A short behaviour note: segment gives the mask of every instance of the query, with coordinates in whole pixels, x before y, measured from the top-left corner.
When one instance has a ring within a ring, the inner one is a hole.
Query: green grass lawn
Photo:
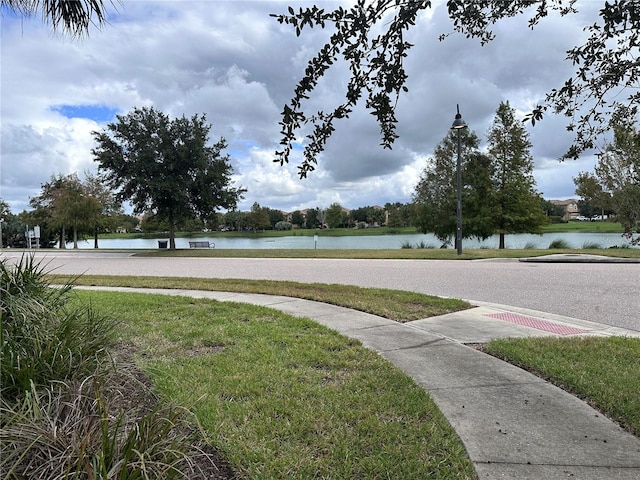
[[[406,375],[356,341],[351,340],[308,319],[293,317],[272,309],[250,305],[159,295],[75,290],[78,300],[91,306],[91,311],[119,321],[115,340],[148,374],[163,399],[191,409],[205,438],[242,474],[241,478],[433,478],[438,479],[477,478],[462,443],[427,394]],[[542,338],[493,341],[485,350],[542,376],[588,401],[634,434],[640,435],[640,338]],[[77,284],[241,291],[301,297],[364,310],[401,322],[469,307],[463,302],[407,292],[332,285],[261,281],[144,277],[108,277],[86,276],[74,279]],[[57,284],[66,278],[61,275],[48,275],[46,279]]]
[[[457,255],[456,249],[344,249],[340,250],[324,249],[217,249],[185,249],[171,250],[165,249],[138,251],[134,255],[161,257],[202,257],[225,258],[298,258],[393,259],[422,260],[472,260],[502,258],[518,258],[535,257],[553,254],[586,254],[628,258],[640,258],[640,248],[596,249],[580,249],[570,248],[548,249],[464,249],[462,255]]]
[[[544,226],[543,229],[544,233],[561,232],[573,232],[596,233],[622,233],[625,231],[619,222],[600,221],[591,222],[577,221],[571,221],[567,223],[549,224]]]
[[[184,289],[269,294],[308,299],[355,309],[401,322],[405,322],[471,308],[470,303],[455,299],[449,299],[407,291],[360,287],[334,284],[308,284],[285,281],[272,281],[237,279],[214,279],[167,277],[146,277],[86,275],[79,277],[64,275],[49,275],[51,283],[63,284],[70,281],[77,285],[149,288]]]
[[[353,341],[308,319],[296,318],[268,308],[242,304],[157,295],[88,291],[77,291],[80,300],[91,303],[93,308],[121,321],[117,341],[133,352],[138,363],[150,376],[162,398],[192,409],[208,440],[246,478],[354,478],[380,479],[393,478],[476,479],[473,467],[457,435],[424,390],[383,358]]]

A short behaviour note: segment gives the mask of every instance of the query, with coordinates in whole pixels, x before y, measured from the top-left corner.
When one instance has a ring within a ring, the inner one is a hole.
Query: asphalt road
[[[489,302],[567,316],[640,331],[640,264],[574,263],[525,263],[515,260],[457,261],[302,259],[183,258],[134,257],[124,253],[87,251],[83,252],[48,252],[37,254],[44,257],[47,270],[69,274],[134,275],[287,280],[302,282],[332,283],[398,289],[481,302]],[[5,258],[18,258],[22,253],[5,250],[0,255]]]

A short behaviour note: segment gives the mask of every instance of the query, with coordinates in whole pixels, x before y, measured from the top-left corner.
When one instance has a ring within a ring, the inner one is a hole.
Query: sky
[[[305,179],[298,178],[299,156],[283,167],[273,162],[280,138],[279,116],[309,60],[327,40],[332,31],[314,28],[297,37],[290,26],[279,24],[270,13],[286,13],[288,6],[311,6],[313,1],[124,0],[113,5],[106,1],[109,23],[78,39],[56,33],[38,16],[22,20],[5,11],[0,18],[0,198],[8,203],[14,214],[30,208],[28,202],[53,175],[98,171],[90,150],[95,146],[91,132],[103,130],[107,123],[137,107],[152,106],[172,117],[206,114],[212,144],[225,137],[234,171],[234,186],[248,189],[238,209],[249,210],[254,203],[288,212],[308,208],[325,208],[336,202],[347,208],[410,202],[420,175],[437,144],[447,135],[458,106],[465,121],[484,143],[499,104],[507,100],[520,116],[534,108],[552,88],[559,88],[573,72],[565,52],[586,37],[582,27],[595,21],[599,0],[578,0],[580,14],[567,17],[551,15],[532,31],[528,29],[526,16],[502,21],[494,28],[497,38],[486,46],[456,33],[439,42],[438,36],[452,31],[444,0],[436,0],[405,38],[414,45],[405,63],[409,91],[400,98],[397,109],[399,139],[391,150],[381,148],[379,129],[374,117],[362,108],[337,123],[337,130],[318,159],[318,168]],[[573,179],[580,171],[592,171],[596,158],[588,154],[577,161],[558,162],[573,138],[565,129],[567,118],[549,115],[535,125],[525,124],[531,140],[536,188],[547,199],[575,198]],[[327,111],[344,99],[348,70],[341,65],[323,80],[307,105]],[[331,2],[319,0],[321,7],[349,6],[353,1]]]

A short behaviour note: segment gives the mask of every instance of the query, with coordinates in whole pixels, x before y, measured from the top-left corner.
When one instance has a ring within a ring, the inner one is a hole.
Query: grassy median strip
[[[587,337],[583,338],[534,338],[495,340],[486,345],[485,351],[491,354],[529,370],[587,401],[635,435],[640,437],[640,339],[627,337]]]
[[[162,398],[191,408],[211,443],[247,478],[419,478],[466,479],[477,478],[459,438],[424,390],[384,359],[353,341],[307,319],[292,317],[272,309],[242,304],[179,297],[115,292],[77,291],[79,299],[120,322],[118,343],[128,346],[141,366],[150,375]]]
[[[543,249],[464,249],[462,255],[457,255],[456,249],[422,248],[415,248],[381,249],[218,249],[183,249],[171,250],[165,249],[137,251],[136,255],[141,256],[168,257],[201,257],[224,258],[275,258],[366,259],[427,260],[477,260],[503,258],[519,258],[536,257],[553,254],[570,254],[593,255],[628,258],[640,258],[640,248],[565,248]]]
[[[470,308],[470,304],[460,300],[442,298],[413,292],[332,284],[307,284],[295,282],[235,279],[213,279],[166,277],[100,276],[88,275],[78,277],[58,275],[49,275],[50,282],[62,284],[70,280],[77,285],[201,290],[266,294],[286,296],[323,302],[355,309],[401,322],[405,322],[458,311]]]

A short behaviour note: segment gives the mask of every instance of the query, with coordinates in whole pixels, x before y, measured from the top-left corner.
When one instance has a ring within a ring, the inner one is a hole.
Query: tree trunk
[[[499,235],[499,249],[505,249],[505,234],[501,232]]]
[[[61,228],[60,235],[59,248],[62,249],[66,249],[66,244],[65,240],[66,238],[66,234],[64,226],[62,227]]]
[[[98,249],[99,248],[98,243],[98,230],[99,229],[95,228],[94,233],[94,249]]]
[[[73,228],[73,247],[74,249],[78,249],[78,245],[77,228],[75,225]]]
[[[169,237],[170,235],[169,244],[169,248],[173,250],[175,250],[175,226],[174,222],[173,215],[169,215]]]

